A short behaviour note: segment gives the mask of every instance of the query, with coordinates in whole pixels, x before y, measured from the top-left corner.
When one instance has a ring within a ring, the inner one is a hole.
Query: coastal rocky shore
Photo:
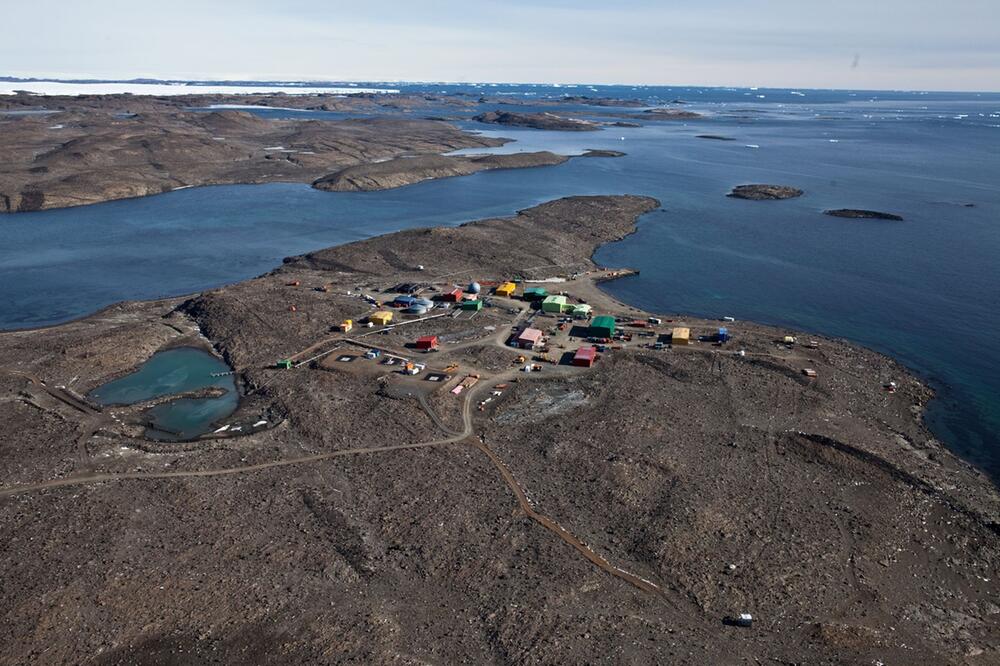
[[[611,299],[597,284],[621,274],[591,261],[595,248],[633,233],[637,218],[660,205],[648,197],[608,196],[555,200],[508,217],[443,228],[413,229],[291,258],[265,276],[191,296],[118,304],[84,319],[52,328],[0,333],[0,520],[0,664],[43,663],[591,663],[993,663],[1000,652],[997,568],[1000,564],[1000,496],[990,481],[935,442],[920,419],[932,392],[892,359],[840,341],[746,322],[727,322],[731,341],[711,343],[720,323],[671,313],[648,313]],[[656,349],[636,342],[603,352],[592,369],[556,362],[526,373],[505,335],[529,321],[543,328],[572,355],[582,337],[519,299],[492,295],[492,307],[416,321],[348,342],[330,327],[373,311],[359,293],[390,299],[397,283],[432,285],[439,293],[474,280],[488,286],[516,276],[567,294],[623,321],[662,319],[666,327],[690,328],[693,344]],[[142,412],[125,406],[99,410],[77,397],[138,365],[159,349],[180,344],[210,348],[232,367],[246,393],[231,422],[266,421],[267,427],[242,436],[211,435],[182,445],[151,442],[142,437]],[[440,352],[417,357],[449,378],[440,385],[359,356],[371,346],[412,357],[415,338],[439,335]],[[723,617],[752,613],[753,627],[726,626]],[[279,370],[275,362],[301,353],[302,366]],[[450,389],[475,375],[478,380],[457,395]]]

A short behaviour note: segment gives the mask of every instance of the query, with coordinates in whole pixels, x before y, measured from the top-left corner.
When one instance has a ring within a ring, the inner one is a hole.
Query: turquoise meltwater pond
[[[222,361],[203,350],[187,347],[159,351],[132,373],[103,385],[91,392],[88,397],[101,405],[129,405],[148,400],[216,386],[226,391],[222,396],[210,398],[184,398],[160,404],[148,410],[146,415],[151,425],[146,435],[157,440],[174,441],[192,439],[211,430],[217,421],[231,414],[238,405],[239,395],[232,375],[216,376],[212,374],[229,373],[231,369]]]

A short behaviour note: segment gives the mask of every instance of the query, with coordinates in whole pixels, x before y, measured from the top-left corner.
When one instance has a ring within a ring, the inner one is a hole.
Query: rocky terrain
[[[835,340],[816,336],[816,345],[779,343],[788,331],[742,322],[728,323],[734,341],[657,350],[635,346],[606,352],[593,370],[553,364],[537,374],[504,370],[518,353],[502,345],[504,329],[527,312],[517,300],[465,317],[417,322],[371,338],[394,350],[427,333],[447,340],[427,362],[491,376],[461,396],[364,362],[338,363],[328,357],[292,370],[275,370],[274,361],[304,349],[316,354],[334,323],[367,311],[356,291],[380,293],[398,282],[484,282],[518,276],[553,282],[600,311],[636,318],[647,314],[608,298],[595,284],[594,249],[634,231],[636,218],[659,203],[643,197],[576,197],[460,227],[410,230],[297,257],[265,276],[191,297],[113,306],[88,318],[48,329],[0,332],[0,664],[607,663],[993,664],[999,659],[1000,495],[987,479],[941,447],[920,422],[931,392],[891,359]],[[171,445],[146,441],[131,408],[97,411],[76,398],[170,345],[204,345],[232,365],[247,395],[234,419],[267,416],[270,426],[254,434]],[[719,323],[658,312],[697,333],[712,333]],[[752,612],[751,628],[725,626],[723,616]]]
[[[803,190],[789,186],[760,184],[738,185],[727,195],[728,197],[752,200],[781,200],[799,197],[804,193]]]
[[[875,219],[893,221],[903,221],[904,217],[894,214],[877,211],[860,209],[836,209],[823,211],[825,215],[850,219]]]
[[[316,180],[312,186],[318,189],[332,191],[369,191],[390,189],[433,179],[467,175],[487,170],[525,168],[556,165],[567,161],[567,157],[545,151],[526,153],[475,155],[430,155],[400,158],[348,167],[339,171]]]
[[[271,120],[243,111],[230,110],[202,113],[159,108],[151,100],[118,100],[114,103],[151,109],[132,114],[114,112],[110,102],[93,110],[87,107],[95,102],[85,99],[72,109],[47,115],[0,115],[0,153],[5,156],[0,168],[0,212],[20,212],[72,206],[159,193],[198,185],[287,181],[309,183],[336,169],[409,155],[434,154],[462,148],[487,147],[504,143],[462,131],[445,123],[396,117],[334,120]]]
[[[567,131],[596,131],[600,129],[600,124],[591,121],[565,117],[550,113],[517,113],[502,111],[492,111],[473,116],[473,120],[483,123],[517,127],[524,127],[536,129]]]

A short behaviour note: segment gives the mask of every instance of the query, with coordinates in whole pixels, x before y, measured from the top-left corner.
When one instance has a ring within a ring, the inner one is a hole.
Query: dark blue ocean
[[[635,235],[599,250],[597,261],[642,269],[639,276],[610,284],[608,290],[624,300],[652,310],[751,319],[847,338],[892,355],[932,382],[939,394],[927,417],[932,430],[954,450],[1000,479],[1000,348],[993,339],[1000,327],[1000,94],[576,86],[391,84],[404,90],[478,97],[503,95],[523,101],[542,100],[536,108],[616,121],[628,113],[644,126],[579,133],[500,129],[462,119],[462,126],[515,140],[500,151],[547,149],[570,154],[597,147],[626,151],[627,157],[577,159],[555,168],[486,173],[377,193],[327,193],[292,184],[212,187],[179,191],[149,198],[0,218],[4,241],[0,248],[0,327],[41,326],[80,316],[116,301],[188,293],[257,275],[278,265],[283,257],[408,227],[447,224],[509,213],[553,198],[575,194],[635,193],[657,196],[664,208],[643,218]],[[566,95],[634,97],[651,106],[679,100],[706,117],[690,121],[655,121],[641,108],[601,108],[573,102],[554,109],[542,102]],[[802,198],[780,202],[747,202],[724,197],[733,185],[754,182],[795,185],[807,191]],[[868,208],[901,214],[905,222],[837,219],[820,214],[825,208]],[[485,104],[466,109],[444,107],[427,111],[466,118],[499,105]],[[346,114],[260,111],[261,115],[298,117],[342,117]],[[727,136],[732,142],[697,138],[700,133]]]

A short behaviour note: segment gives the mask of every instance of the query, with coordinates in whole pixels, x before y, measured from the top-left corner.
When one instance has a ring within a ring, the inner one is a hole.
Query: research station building
[[[608,338],[613,338],[615,331],[615,318],[609,315],[603,315],[594,318],[591,322],[589,330],[591,337]]]

